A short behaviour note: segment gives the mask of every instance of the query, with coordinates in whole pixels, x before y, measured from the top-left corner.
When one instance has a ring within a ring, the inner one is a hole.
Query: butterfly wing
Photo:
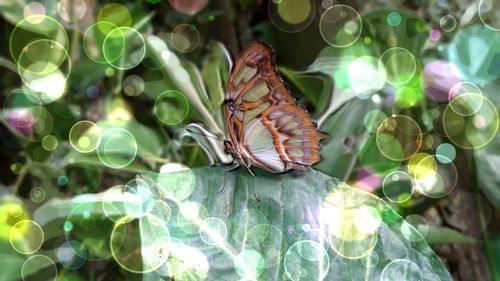
[[[293,169],[305,170],[310,166],[320,160],[320,149],[318,141],[327,136],[318,132],[306,110],[297,105],[275,67],[275,55],[270,46],[261,42],[253,42],[239,55],[229,78],[226,96],[226,118],[233,151],[252,164],[277,173]]]

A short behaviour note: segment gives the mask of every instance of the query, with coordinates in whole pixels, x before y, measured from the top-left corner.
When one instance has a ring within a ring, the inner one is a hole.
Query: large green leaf
[[[176,280],[382,280],[452,280],[442,263],[429,247],[422,236],[381,200],[375,196],[353,188],[323,173],[313,170],[306,172],[291,172],[281,175],[271,174],[260,170],[256,171],[257,177],[252,177],[243,168],[226,174],[226,188],[221,192],[217,191],[224,183],[224,167],[207,167],[166,174],[147,173],[141,177],[149,184],[151,197],[143,206],[163,202],[163,208],[147,208],[154,217],[164,220],[167,224],[170,238],[168,262],[161,268],[146,274],[143,280],[164,280],[173,275]],[[158,241],[158,234],[144,226],[141,232],[142,247],[150,246],[152,241]],[[151,266],[151,257],[145,261],[145,268]]]

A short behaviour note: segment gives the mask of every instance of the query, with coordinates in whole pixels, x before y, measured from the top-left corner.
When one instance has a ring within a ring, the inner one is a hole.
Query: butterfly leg
[[[224,170],[224,180],[223,184],[219,190],[218,189],[218,193],[220,193],[224,191],[226,187],[227,172],[230,172],[240,167],[240,165],[239,164],[235,164],[234,166]]]
[[[247,170],[252,176],[253,180],[253,184],[254,196],[257,201],[260,201],[260,199],[257,192],[255,181],[256,176],[255,175],[251,169],[249,164],[246,164],[244,165]]]
[[[260,201],[260,198],[257,191],[256,184],[255,185],[256,178],[254,174],[252,174],[253,176],[253,182],[254,196],[257,201]]]

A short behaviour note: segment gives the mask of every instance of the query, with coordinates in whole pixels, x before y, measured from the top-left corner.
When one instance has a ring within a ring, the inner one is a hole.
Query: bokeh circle
[[[128,27],[118,27],[109,32],[104,39],[102,47],[103,52],[102,53],[107,63],[118,69],[125,70],[133,68],[139,64],[145,56],[146,50],[145,41],[142,35],[135,29]]]
[[[395,115],[387,117],[384,121],[382,121],[377,129],[376,136],[377,146],[382,154],[389,159],[396,161],[400,161],[408,159],[413,155],[418,152],[422,143],[422,133],[418,124],[410,117],[403,115]]]
[[[102,137],[102,131],[98,125],[90,121],[86,120],[82,120],[74,124],[70,130],[69,135],[69,140],[72,147],[76,150],[82,153],[89,153],[95,150],[99,145],[101,141]]]
[[[355,43],[360,37],[362,30],[362,19],[358,12],[351,7],[346,5],[334,5],[327,9],[321,16],[319,28],[321,34],[324,40],[331,45],[340,48],[348,47]]]
[[[14,250],[22,254],[26,254],[26,255],[34,253],[40,249],[44,241],[44,232],[39,224],[31,220],[22,220],[13,225],[10,229],[9,241]]]
[[[21,274],[22,280],[29,280],[30,275],[34,272],[37,272],[37,280],[52,281],[56,280],[58,271],[56,265],[52,259],[47,256],[43,255],[33,255],[28,258],[23,264],[21,268]]]
[[[388,49],[380,56],[379,63],[379,71],[383,78],[389,83],[396,86],[404,84],[409,82],[413,78],[416,73],[417,69],[417,63],[415,57],[407,50],[403,48],[399,47],[395,47]]]
[[[108,128],[102,132],[102,139],[97,147],[97,153],[99,158],[103,164],[111,168],[117,169],[126,167],[127,166],[134,161],[138,151],[138,144],[134,136],[127,129],[117,127],[115,128]]]
[[[198,29],[194,25],[186,24],[180,24],[174,28],[171,34],[171,41],[174,48],[181,52],[185,53],[190,52],[196,49],[200,42],[200,35]]]
[[[321,244],[311,240],[303,240],[295,243],[288,249],[283,260],[285,272],[291,280],[295,281],[302,280],[323,280],[328,273],[330,264],[329,256]]]
[[[285,1],[268,1],[268,10],[269,18],[274,26],[285,32],[298,32],[303,30],[311,24],[315,16],[315,1],[311,0],[289,0]]]
[[[185,120],[189,113],[189,103],[187,99],[181,92],[174,90],[167,90],[158,96],[155,101],[154,108],[154,112],[157,118],[164,124],[172,126],[177,125],[181,123]]]

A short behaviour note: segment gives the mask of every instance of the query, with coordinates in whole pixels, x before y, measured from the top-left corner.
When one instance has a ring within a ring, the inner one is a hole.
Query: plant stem
[[[5,58],[1,57],[0,58],[0,66],[2,66],[8,69],[17,74],[18,72],[18,70],[16,64],[11,61]]]
[[[166,141],[167,145],[167,147],[172,153],[173,158],[171,162],[176,162],[180,163],[181,162],[181,158],[177,151],[173,145],[172,139],[170,137],[168,133],[165,129],[160,121],[156,118],[155,119],[162,134]]]

